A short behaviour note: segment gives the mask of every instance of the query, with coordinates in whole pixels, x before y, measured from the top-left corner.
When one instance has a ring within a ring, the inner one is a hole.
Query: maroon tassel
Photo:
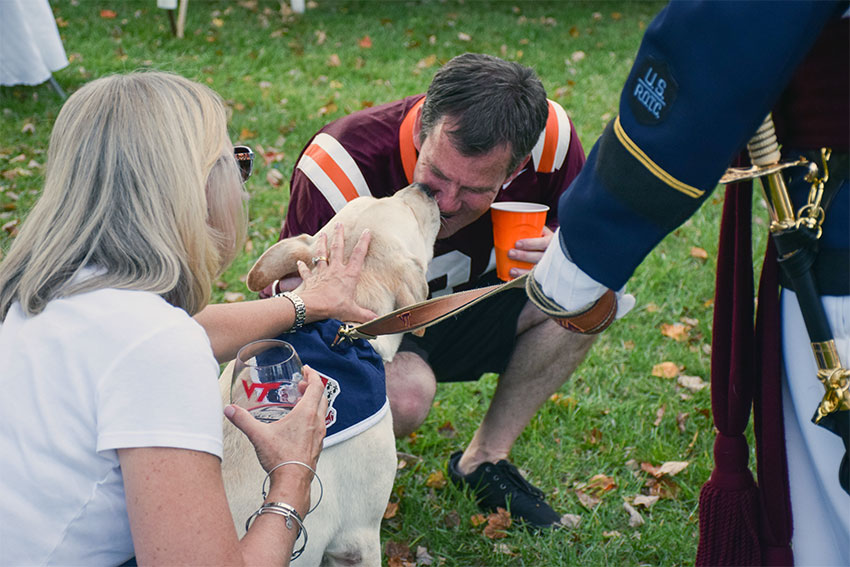
[[[741,435],[733,437],[717,434],[714,449],[716,467],[709,481],[703,485],[700,493],[699,510],[700,537],[695,565],[713,566],[728,565],[759,565],[761,558],[758,515],[759,497],[757,487],[747,466],[748,448],[745,438]]]
[[[758,490],[748,468],[749,452],[744,433],[750,418],[754,385],[753,334],[754,294],[752,270],[751,215],[752,183],[744,183],[727,187],[722,220],[718,255],[712,343],[711,379],[712,413],[718,433],[714,446],[715,468],[700,494],[700,536],[696,560],[696,566],[739,565],[757,565],[762,560],[759,539],[759,503]]]

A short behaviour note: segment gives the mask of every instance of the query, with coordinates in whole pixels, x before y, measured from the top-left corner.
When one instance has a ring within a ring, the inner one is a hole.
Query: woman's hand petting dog
[[[305,364],[303,370],[304,379],[298,385],[303,394],[290,413],[278,421],[267,424],[256,419],[244,408],[234,405],[227,406],[224,412],[227,418],[246,435],[254,446],[259,461],[266,473],[281,462],[296,461],[309,465],[315,470],[326,431],[325,418],[329,402],[324,394],[324,385],[318,373]],[[303,517],[309,508],[310,486],[313,475],[308,469],[299,465],[289,465],[276,469],[272,475],[269,499],[284,501],[294,506]]]
[[[306,321],[310,322],[330,318],[354,322],[364,322],[378,317],[375,313],[358,305],[355,300],[355,291],[371,239],[371,233],[368,229],[363,231],[346,262],[344,255],[344,227],[339,222],[335,227],[329,251],[326,234],[320,234],[316,246],[316,255],[313,259],[314,265],[312,270],[302,261],[298,260],[298,270],[303,282],[298,293],[307,305]]]

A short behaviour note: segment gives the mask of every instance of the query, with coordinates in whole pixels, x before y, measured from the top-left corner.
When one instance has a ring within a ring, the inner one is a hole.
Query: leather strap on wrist
[[[530,301],[559,325],[571,331],[582,334],[598,334],[607,328],[615,319],[617,311],[617,300],[616,295],[610,288],[596,301],[581,309],[573,311],[568,311],[564,309],[543,293],[539,283],[535,279],[532,272],[526,280],[526,291]]]

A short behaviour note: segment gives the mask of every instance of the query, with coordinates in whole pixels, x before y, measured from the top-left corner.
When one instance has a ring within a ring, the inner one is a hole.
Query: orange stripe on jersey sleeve
[[[402,123],[399,130],[399,147],[403,169],[408,182],[412,184],[413,178],[413,174],[417,160],[417,152],[414,144],[413,135],[413,129],[418,110],[424,102],[425,98],[424,96],[409,110]]]
[[[549,110],[547,121],[545,129],[546,131],[543,149],[541,155],[540,162],[537,166],[537,170],[543,172],[552,172],[554,160],[556,154],[558,143],[559,130],[557,114],[551,102],[548,102]]]
[[[318,165],[337,187],[344,198],[348,202],[359,196],[355,187],[346,174],[328,153],[318,145],[312,144],[304,151],[304,155],[309,156]]]

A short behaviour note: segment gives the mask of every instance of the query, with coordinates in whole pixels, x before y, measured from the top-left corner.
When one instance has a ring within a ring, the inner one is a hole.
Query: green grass
[[[573,118],[586,152],[616,112],[619,93],[643,31],[661,4],[641,2],[491,2],[421,1],[399,2],[324,2],[310,5],[304,15],[289,14],[286,1],[190,2],[185,39],[173,38],[165,11],[155,9],[153,0],[102,3],[80,0],[52,3],[71,64],[54,75],[69,93],[90,79],[108,74],[149,68],[176,72],[212,86],[232,109],[231,138],[283,156],[266,165],[261,158],[247,189],[251,192],[249,243],[225,276],[214,298],[221,302],[225,291],[248,293],[240,279],[263,250],[276,240],[288,199],[288,180],[303,143],[325,122],[361,108],[424,91],[439,64],[464,51],[487,52],[530,65],[538,71],[551,98],[558,100]],[[582,516],[577,529],[537,535],[511,528],[504,539],[490,540],[470,520],[478,511],[467,496],[452,487],[427,482],[431,473],[444,470],[448,454],[466,445],[488,405],[497,377],[490,374],[476,382],[440,386],[432,414],[417,434],[399,442],[399,450],[419,456],[419,461],[399,470],[393,500],[399,504],[397,515],[385,521],[381,540],[425,549],[438,565],[676,565],[692,563],[696,552],[698,490],[710,473],[713,436],[708,389],[693,393],[650,373],[655,364],[669,360],[683,367],[683,373],[708,380],[714,270],[722,191],[718,191],[690,221],[663,241],[638,270],[628,287],[639,299],[635,310],[603,335],[556,400],[546,403],[515,445],[511,458],[542,488],[558,511]],[[51,125],[62,103],[49,87],[0,87],[0,250],[8,249],[16,223],[23,219],[39,193]],[[640,511],[646,523],[631,528],[622,502],[647,491],[648,474],[635,467],[644,462],[658,465],[666,461],[688,461],[688,467],[674,478],[679,493]],[[617,487],[603,494],[600,503],[589,510],[578,501],[576,487],[599,473],[612,478]],[[661,334],[661,325],[680,322],[685,317],[693,327],[680,343]],[[270,168],[283,174],[279,187],[266,181]],[[707,260],[693,258],[692,246],[706,250]],[[114,19],[100,17],[105,6],[117,13]],[[366,35],[372,40],[369,49],[359,44]],[[665,412],[655,426],[659,408]]]

